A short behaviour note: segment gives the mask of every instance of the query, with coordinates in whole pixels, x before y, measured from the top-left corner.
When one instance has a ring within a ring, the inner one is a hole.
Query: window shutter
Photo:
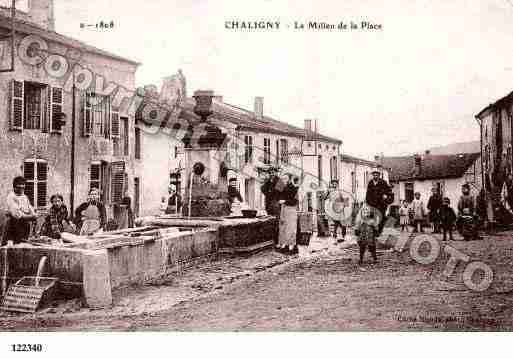
[[[63,112],[63,92],[62,88],[51,87],[49,92],[50,94],[50,124],[52,133],[62,133],[62,128],[56,124],[56,120],[58,119],[58,115]]]
[[[43,162],[37,162],[36,166],[37,172],[36,182],[37,184],[37,198],[36,200],[38,208],[42,207],[46,207],[47,203],[47,164]]]
[[[123,197],[124,177],[125,166],[124,162],[113,162],[111,165],[111,203],[120,203]]]
[[[111,138],[120,138],[120,125],[119,112],[113,108],[112,107],[111,116]]]
[[[89,137],[92,133],[92,115],[91,104],[88,99],[89,95],[89,93],[85,92],[81,98],[81,103],[82,109],[81,107],[82,127],[82,132],[84,137]]]
[[[47,133],[50,131],[51,105],[51,90],[49,86],[46,86],[44,90],[43,92],[42,90],[42,102],[41,100],[42,106],[41,112],[42,122],[42,126],[41,128],[43,133]]]
[[[28,161],[24,162],[23,171],[23,176],[27,182],[26,181],[25,189],[25,193],[30,201],[31,205],[34,205],[34,183],[35,175],[34,162]]]
[[[11,107],[10,130],[17,130],[21,131],[23,127],[24,111],[24,82],[20,81],[13,80],[11,88]]]

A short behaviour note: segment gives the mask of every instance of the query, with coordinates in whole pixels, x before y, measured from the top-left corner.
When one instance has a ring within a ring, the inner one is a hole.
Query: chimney
[[[414,175],[416,176],[420,176],[421,172],[422,163],[422,159],[420,155],[418,154],[414,154]]]
[[[263,118],[263,102],[264,98],[262,97],[255,97],[254,105],[254,109],[255,117],[257,120],[262,120]]]
[[[312,120],[310,119],[305,119],[304,122],[304,129],[306,133],[310,133],[312,130]]]
[[[55,30],[54,7],[54,0],[29,0],[28,5],[28,16],[30,21],[48,30],[53,31]]]
[[[380,156],[379,155],[375,155],[374,157],[374,161],[377,162],[380,160]]]

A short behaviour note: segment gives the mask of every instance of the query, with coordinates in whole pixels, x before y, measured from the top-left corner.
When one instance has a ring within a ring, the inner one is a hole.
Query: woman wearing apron
[[[282,191],[280,196],[282,203],[279,227],[279,234],[278,249],[291,254],[297,253],[297,246],[296,242],[298,214],[297,212],[298,198],[298,193],[299,185],[293,180],[293,176],[291,174],[287,174],[283,179],[286,183],[285,187]]]
[[[104,205],[100,201],[100,194],[98,189],[94,188],[89,191],[88,201],[81,204],[75,211],[75,217],[77,221],[77,227],[80,228],[80,235],[91,235],[105,228],[106,222],[106,210]]]

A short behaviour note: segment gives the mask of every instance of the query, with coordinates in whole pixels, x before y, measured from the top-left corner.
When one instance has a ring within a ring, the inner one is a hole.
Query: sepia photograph
[[[367,333],[358,342],[364,347],[374,333],[509,332],[513,330],[513,60],[513,2],[509,0],[454,1],[402,0],[292,1],[278,0],[235,1],[231,0],[0,0],[0,331],[3,335],[21,333],[91,333],[134,332],[185,333]],[[49,352],[43,338],[28,341],[5,336],[5,352]]]

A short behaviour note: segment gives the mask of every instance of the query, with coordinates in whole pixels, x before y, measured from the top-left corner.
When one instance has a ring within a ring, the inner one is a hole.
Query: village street
[[[264,251],[248,257],[228,257],[188,269],[167,280],[136,288],[128,288],[116,294],[114,307],[108,310],[92,311],[80,307],[77,302],[67,302],[34,315],[18,315],[2,313],[0,317],[0,329],[25,331],[42,330],[54,331],[103,330],[192,330],[206,331],[227,330],[486,330],[511,330],[513,326],[513,279],[511,273],[513,242],[511,231],[486,236],[482,241],[464,242],[458,237],[448,244],[475,259],[489,264],[494,273],[494,282],[485,292],[477,292],[466,288],[462,282],[463,266],[458,265],[453,275],[447,279],[441,276],[449,257],[443,255],[433,265],[422,265],[410,258],[407,245],[401,254],[385,248],[378,252],[379,262],[375,265],[368,263],[357,266],[357,247],[352,240],[342,245],[334,245],[331,238],[313,239],[309,249],[315,253],[302,252],[296,257],[286,257],[271,250]]]

